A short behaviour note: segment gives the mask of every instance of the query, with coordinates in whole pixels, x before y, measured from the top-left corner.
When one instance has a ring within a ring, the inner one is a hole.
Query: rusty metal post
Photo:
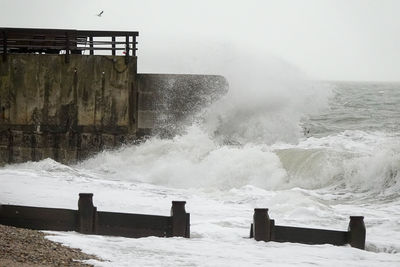
[[[253,227],[254,237],[256,241],[269,241],[271,240],[270,235],[270,219],[268,213],[268,209],[262,208],[256,208],[254,209],[253,222]]]
[[[79,195],[78,208],[78,220],[79,225],[78,226],[78,230],[80,233],[87,234],[91,234],[95,233],[95,220],[97,208],[93,206],[93,194],[91,193],[80,193]]]
[[[94,55],[94,49],[93,51],[94,47],[93,42],[93,38],[91,35],[89,38],[90,53],[90,55]]]
[[[115,50],[116,46],[115,41],[116,43],[116,37],[114,36],[112,36],[112,55],[115,56],[116,55],[116,51]]]
[[[7,48],[8,50],[7,45],[8,39],[7,32],[5,31],[2,32],[3,34],[2,33],[3,37],[3,61],[6,61],[7,59]]]
[[[365,226],[363,219],[365,218],[362,216],[350,216],[350,220],[348,228],[348,238],[349,244],[353,247],[365,250],[366,229]]]
[[[172,236],[189,237],[190,237],[190,232],[189,217],[187,212],[186,214],[185,207],[186,201],[172,201],[171,213],[172,219]]]

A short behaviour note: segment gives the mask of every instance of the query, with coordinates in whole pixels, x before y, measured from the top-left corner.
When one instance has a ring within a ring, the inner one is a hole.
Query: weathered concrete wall
[[[0,162],[19,162],[50,157],[62,162],[68,162],[83,158],[92,153],[107,147],[112,147],[127,139],[132,139],[135,135],[136,128],[134,108],[136,101],[136,58],[132,57],[129,63],[125,64],[124,57],[71,55],[69,64],[65,64],[63,55],[10,54],[7,61],[0,63]]]
[[[129,63],[125,65],[125,56],[93,56],[71,55],[67,64],[63,55],[33,54],[9,54],[7,61],[0,61],[0,164],[39,160],[49,157],[64,163],[70,163],[87,157],[106,148],[111,148],[139,139],[144,135],[158,133],[174,134],[182,123],[190,119],[193,114],[216,99],[227,90],[227,82],[222,76],[204,75],[183,75],[137,74],[137,57],[131,57]]]
[[[36,125],[66,127],[68,123],[80,126],[91,126],[99,128],[103,127],[110,130],[119,126],[127,128],[132,125],[129,117],[128,102],[130,89],[135,85],[136,63],[134,59],[126,66],[122,57],[90,56],[71,55],[71,62],[66,65],[63,61],[63,57],[55,55],[27,55],[10,55],[7,64],[0,64],[0,106],[2,107],[1,120],[6,123],[13,125]]]

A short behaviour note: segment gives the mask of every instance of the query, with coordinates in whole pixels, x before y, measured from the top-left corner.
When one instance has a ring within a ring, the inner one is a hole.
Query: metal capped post
[[[190,237],[190,222],[189,224],[190,218],[190,214],[186,213],[185,208],[186,201],[172,201],[171,213],[172,219],[172,236],[189,237]]]
[[[257,241],[270,241],[271,239],[270,223],[270,219],[268,213],[268,209],[264,208],[256,208],[254,209],[253,222],[253,231],[254,239]]]
[[[361,249],[365,249],[366,230],[363,218],[365,217],[361,216],[350,216],[350,220],[348,228],[348,241],[351,246],[357,248]]]
[[[97,211],[97,209],[93,204],[93,194],[91,193],[80,193],[79,195],[78,208],[78,216],[79,220],[78,229],[80,233],[87,234],[91,234],[95,233],[95,215]]]

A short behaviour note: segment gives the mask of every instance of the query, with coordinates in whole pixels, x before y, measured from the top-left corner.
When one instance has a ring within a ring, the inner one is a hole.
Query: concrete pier
[[[137,74],[137,56],[131,56],[128,62],[124,56],[85,55],[73,54],[69,55],[69,62],[65,62],[65,57],[60,54],[8,54],[6,59],[0,59],[0,163],[14,163],[51,158],[63,163],[72,163],[90,156],[106,148],[111,148],[140,139],[144,135],[152,134],[154,130],[172,132],[163,122],[169,120],[174,124],[184,121],[189,115],[214,100],[227,91],[228,83],[222,76],[204,75],[183,75]]]

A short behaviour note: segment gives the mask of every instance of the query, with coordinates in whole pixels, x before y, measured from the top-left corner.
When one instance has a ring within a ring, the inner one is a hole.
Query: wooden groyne
[[[97,211],[97,207],[93,205],[93,193],[80,193],[78,203],[78,210],[37,207],[9,205],[0,205],[0,224],[17,227],[38,230],[75,231],[85,234],[92,234],[131,237],[137,238],[150,236],[165,237],[172,237],[177,236],[190,238],[190,214],[185,211],[185,201],[172,201],[171,216],[150,215],[138,214],[107,212]]]
[[[347,231],[339,231],[322,229],[318,229],[295,227],[275,225],[275,220],[271,219],[268,214],[268,209],[262,208],[258,209],[254,209],[253,223],[251,224],[250,231],[250,238],[253,238],[258,241],[263,241],[288,242],[310,244],[330,244],[340,246],[348,244],[353,247],[361,249],[365,249],[366,230],[363,219],[363,216],[350,216],[349,226]]]
[[[78,210],[62,209],[53,208],[10,205],[0,205],[0,224],[11,226],[36,230],[75,231],[84,234],[92,234],[130,237],[134,238],[151,236],[162,237],[181,237],[190,238],[190,214],[185,211],[185,201],[172,201],[171,216],[149,215],[98,211],[96,206],[93,205],[93,193],[79,193]],[[340,246],[348,244],[352,247],[360,249],[365,249],[366,230],[362,216],[351,216],[348,231],[329,230],[276,225],[274,220],[269,218],[268,209],[254,209],[253,223],[250,228],[250,238],[260,241],[288,242],[310,244],[329,244]]]

